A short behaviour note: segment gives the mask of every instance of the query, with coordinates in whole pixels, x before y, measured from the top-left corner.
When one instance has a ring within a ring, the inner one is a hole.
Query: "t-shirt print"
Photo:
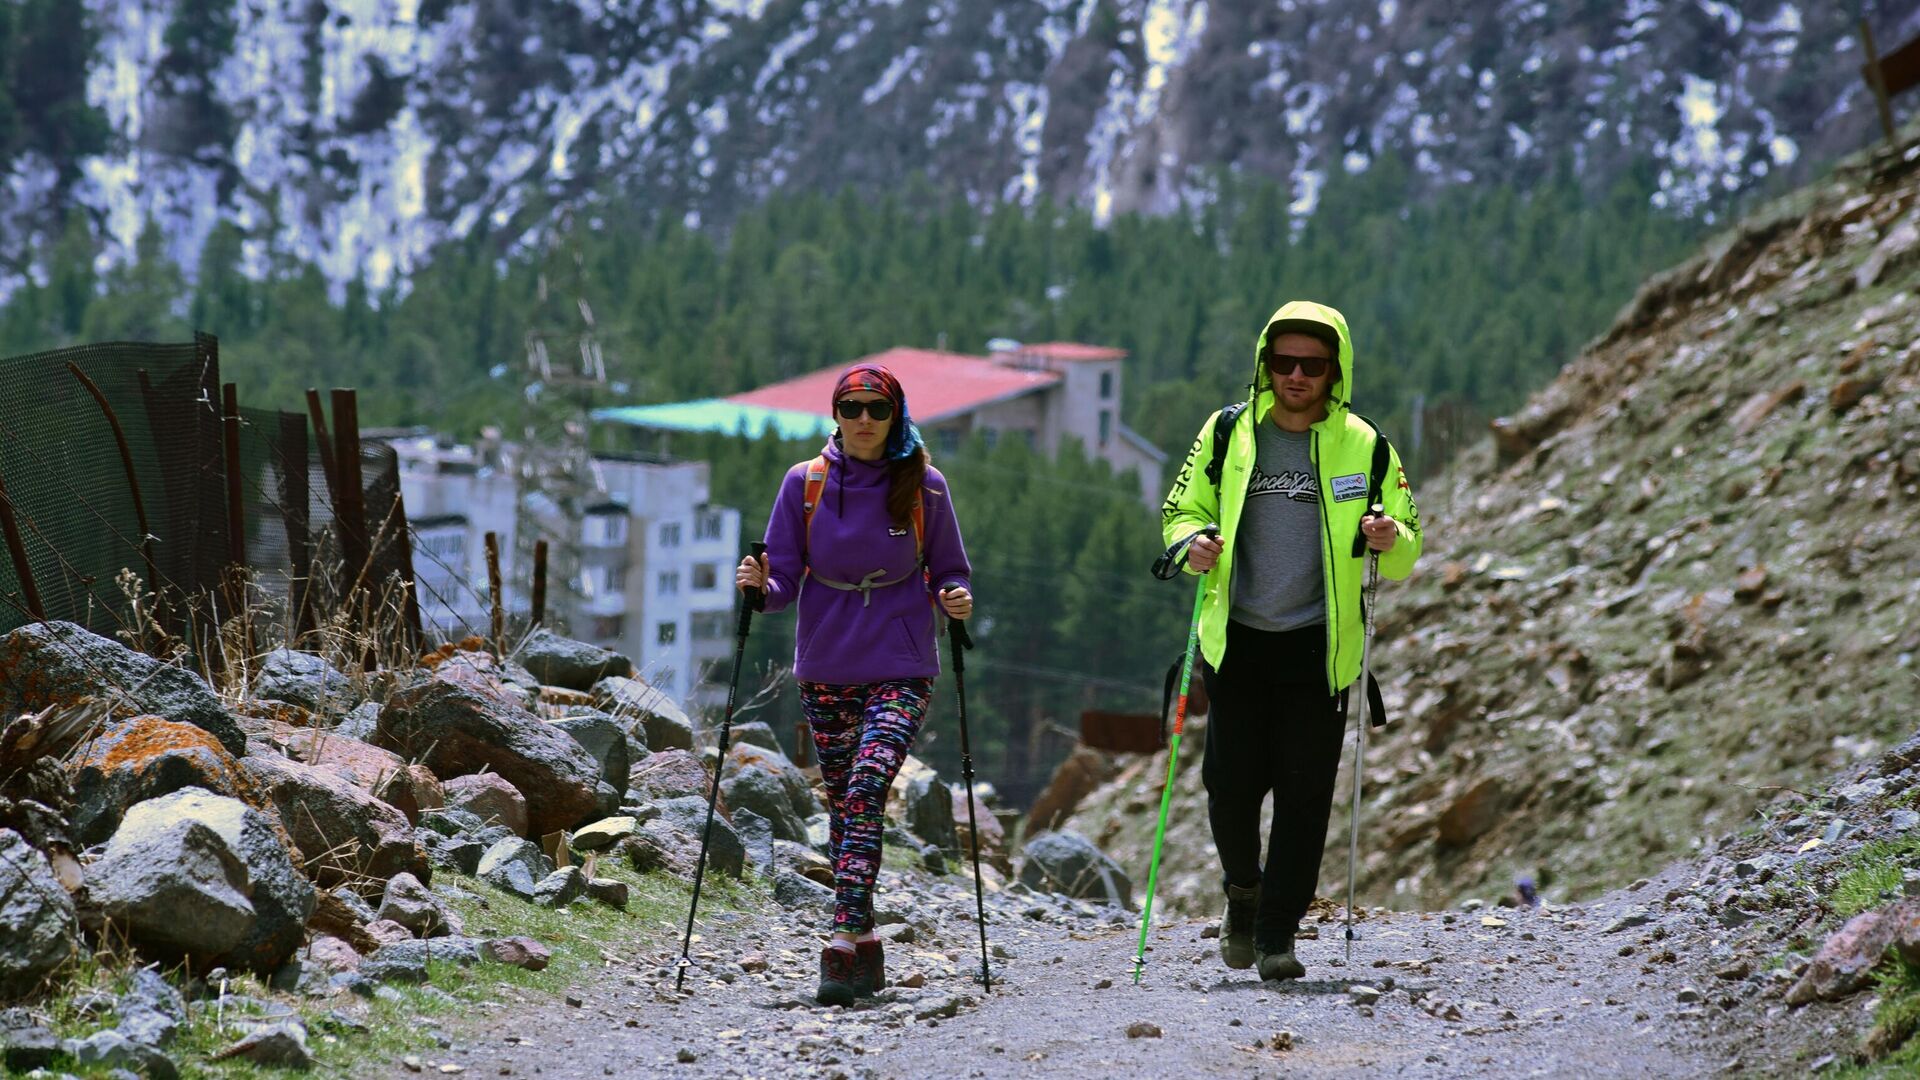
[[[1291,470],[1276,474],[1266,473],[1256,464],[1249,482],[1246,497],[1250,500],[1258,496],[1279,495],[1302,503],[1318,505],[1319,497],[1319,487],[1317,477],[1307,471]]]

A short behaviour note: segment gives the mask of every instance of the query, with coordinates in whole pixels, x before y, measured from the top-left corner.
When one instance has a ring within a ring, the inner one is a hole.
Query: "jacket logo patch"
[[[1367,479],[1364,473],[1355,473],[1332,478],[1333,501],[1342,502],[1365,498],[1367,491]]]
[[[908,533],[908,529],[904,527],[889,527],[888,534],[891,537],[905,537]]]

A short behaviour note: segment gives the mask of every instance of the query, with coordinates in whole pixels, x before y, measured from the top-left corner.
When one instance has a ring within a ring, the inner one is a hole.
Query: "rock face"
[[[1069,829],[1041,834],[1028,841],[1024,848],[1025,861],[1020,870],[1020,881],[1032,888],[1058,892],[1074,897],[1103,900],[1127,909],[1132,907],[1131,882],[1124,870],[1083,836]]]
[[[195,820],[155,821],[124,822],[89,871],[89,894],[105,916],[139,946],[167,958],[183,956],[207,963],[237,947],[252,931],[256,916],[248,894],[250,884],[245,863],[215,830]]]
[[[728,805],[735,812],[749,810],[770,824],[774,838],[804,843],[806,835],[804,820],[794,812],[786,789],[775,775],[757,766],[748,766],[736,769],[721,785]]]
[[[688,750],[674,749],[655,752],[629,771],[629,785],[634,792],[646,799],[671,799],[689,796],[705,798],[713,777],[702,761]]]
[[[1789,1005],[1799,1006],[1817,1000],[1838,1000],[1865,988],[1871,980],[1872,972],[1899,936],[1902,928],[1920,914],[1920,901],[1909,900],[1858,914],[1828,938],[1816,954],[1802,977],[1788,992],[1786,1000]]]
[[[553,726],[573,737],[600,765],[600,780],[613,785],[620,793],[625,791],[632,762],[628,751],[627,734],[612,716],[597,711],[553,720]]]
[[[483,822],[496,822],[522,837],[528,836],[528,820],[527,801],[515,787],[497,774],[479,773],[454,778],[444,784],[449,807],[473,814]]]
[[[999,820],[979,799],[975,797],[972,808],[972,820],[977,823],[979,831],[979,857],[982,863],[994,866],[1004,874],[1010,871],[1004,827]],[[969,824],[968,792],[957,788],[952,791],[951,813],[954,819],[960,857],[971,859],[972,836]]]
[[[691,719],[666,695],[639,679],[613,676],[599,681],[592,688],[596,706],[613,716],[626,727],[639,727],[643,732],[646,746],[656,752],[665,749],[693,749],[693,725]]]
[[[905,794],[906,825],[912,833],[950,856],[958,854],[960,850],[959,838],[953,813],[953,793],[936,775],[930,771],[909,781]]]
[[[350,680],[321,657],[280,647],[266,655],[253,682],[252,695],[258,699],[283,701],[325,716],[337,716],[349,712],[361,703]]]
[[[246,751],[245,734],[205,682],[185,669],[161,663],[67,621],[24,626],[0,638],[0,716],[93,698],[110,700],[117,716],[150,714],[199,727],[215,737],[229,754],[241,757]]]
[[[516,652],[516,659],[543,684],[587,692],[604,677],[628,677],[635,671],[631,660],[622,655],[598,646],[562,637],[541,626],[523,640]]]
[[[1457,797],[1439,819],[1438,826],[1439,840],[1444,845],[1456,848],[1466,847],[1494,826],[1500,814],[1503,795],[1502,786],[1498,779],[1489,777],[1480,781]]]
[[[71,838],[83,847],[103,842],[114,832],[128,806],[191,786],[255,802],[260,796],[236,760],[211,733],[199,727],[154,716],[140,716],[115,723],[83,746],[70,768],[75,804],[71,822]]]
[[[600,766],[572,736],[545,723],[501,694],[436,677],[420,681],[391,695],[381,710],[375,743],[426,765],[440,778],[453,778],[491,769],[527,797],[530,834],[540,835],[577,824],[598,810]]]
[[[254,917],[248,931],[235,946],[216,957],[217,963],[267,974],[284,962],[300,945],[306,923],[315,906],[315,892],[311,883],[294,865],[270,819],[240,801],[200,789],[190,788],[138,804],[129,810],[115,839],[130,831],[134,835],[157,834],[185,822],[210,828],[242,863]]]
[[[404,871],[428,881],[431,873],[424,851],[416,844],[410,823],[397,809],[373,797],[334,770],[300,764],[274,755],[256,755],[242,761],[243,768],[266,792],[309,870],[323,887],[330,888],[359,874],[382,879]]]
[[[704,798],[688,796],[659,802],[660,816],[639,824],[633,834],[618,843],[615,848],[629,857],[636,870],[643,872],[662,870],[687,879],[694,875],[707,811]],[[746,849],[740,837],[725,818],[716,813],[713,819],[708,854],[708,871],[739,877],[745,867]]]
[[[0,1000],[26,996],[74,952],[77,936],[74,905],[44,856],[29,846],[18,833],[0,828]]]
[[[1071,755],[1058,767],[1046,788],[1037,796],[1027,817],[1026,834],[1032,836],[1054,828],[1071,814],[1085,798],[1113,776],[1116,771],[1111,756],[1083,746],[1076,746]]]

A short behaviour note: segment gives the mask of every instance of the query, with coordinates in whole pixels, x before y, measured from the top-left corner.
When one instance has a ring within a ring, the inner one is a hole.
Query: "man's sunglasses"
[[[1281,354],[1274,354],[1267,357],[1266,364],[1274,377],[1284,377],[1297,368],[1306,378],[1317,378],[1327,374],[1331,362],[1328,358],[1309,356],[1297,356]]]
[[[886,421],[891,417],[894,407],[892,402],[885,400],[864,401],[851,399],[843,399],[836,402],[836,412],[840,418],[851,421],[859,418],[863,411],[875,421]]]

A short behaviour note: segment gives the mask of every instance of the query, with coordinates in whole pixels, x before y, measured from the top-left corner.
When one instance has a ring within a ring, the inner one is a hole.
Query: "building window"
[[[1104,370],[1100,375],[1099,384],[1099,395],[1102,400],[1110,400],[1113,395],[1113,372]]]
[[[596,639],[607,640],[619,639],[624,634],[624,616],[618,615],[596,617],[593,624],[593,635]]]
[[[661,670],[647,680],[654,688],[664,692],[671,692],[675,689],[676,675],[673,669],[667,668]]]
[[[613,566],[606,569],[606,592],[611,593],[623,592],[626,587],[627,572],[625,567],[619,566]]]
[[[1020,434],[1022,437],[1025,447],[1030,451],[1036,450],[1037,444],[1037,433],[1032,429],[1021,429]]]
[[[662,524],[659,531],[661,547],[678,547],[681,541],[681,526],[678,522]]]
[[[677,623],[672,621],[658,623],[657,630],[657,644],[664,646],[674,644],[677,637]]]
[[[697,516],[695,534],[697,540],[715,540],[721,537],[722,516],[715,512],[702,512]]]
[[[677,595],[680,587],[680,574],[676,571],[659,573],[657,577],[657,593],[663,596]]]
[[[693,568],[692,577],[692,587],[699,591],[710,590],[716,587],[718,578],[717,569],[714,564],[698,564]]]
[[[1098,424],[1098,444],[1103,447],[1108,444],[1111,432],[1111,411],[1103,410],[1099,413]]]
[[[596,513],[587,516],[583,527],[584,541],[591,546],[616,546],[624,544],[627,538],[627,519],[623,516]]]
[[[999,433],[998,429],[992,428],[985,428],[982,433],[985,448],[991,450],[996,446],[998,439]]]
[[[694,612],[690,619],[690,634],[695,641],[708,641],[722,639],[728,635],[730,618],[728,612]]]
[[[939,450],[943,455],[956,453],[960,447],[961,435],[960,430],[953,428],[943,428],[936,431]]]

